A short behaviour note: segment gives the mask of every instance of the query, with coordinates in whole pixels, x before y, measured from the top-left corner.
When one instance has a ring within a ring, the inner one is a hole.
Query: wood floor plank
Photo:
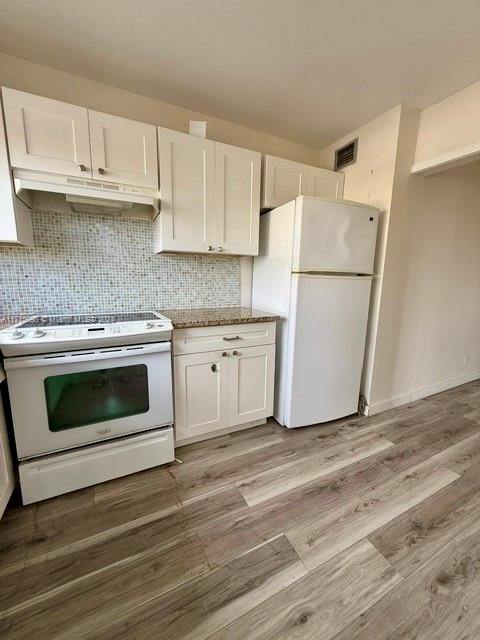
[[[139,562],[132,565],[115,566],[88,583],[84,580],[68,584],[62,588],[49,591],[48,597],[37,600],[27,608],[22,608],[0,619],[0,634],[11,640],[23,640],[27,638],[47,638],[51,640],[76,639],[98,626],[106,623],[123,613],[167,591],[208,570],[208,564],[205,560],[200,542],[192,537],[180,540],[160,552],[143,556]]]
[[[17,498],[0,521],[0,635],[2,639],[115,640],[238,638],[364,640],[477,640],[480,636],[480,595],[478,571],[480,562],[480,380],[371,417],[352,416],[329,423],[288,430],[274,422],[183,448],[184,462],[153,469],[23,508]],[[392,445],[355,462],[355,454],[368,443],[384,440]],[[258,484],[250,490],[241,484],[254,478]]]
[[[0,618],[8,610],[28,607],[30,602],[47,597],[52,592],[81,580],[97,580],[100,575],[116,565],[126,566],[138,562],[145,554],[160,553],[164,549],[187,537],[184,514],[178,511],[172,515],[139,527],[122,532],[105,540],[81,549],[73,548],[63,555],[50,557],[46,556],[43,561],[25,565],[18,570],[0,575]]]
[[[472,397],[476,397],[478,392],[480,391],[480,384],[478,380],[475,381],[451,388],[451,389],[429,396],[426,400],[430,403],[439,406],[450,406],[455,402],[464,404],[468,404]]]
[[[335,640],[416,640],[478,640],[478,633],[480,617],[480,524],[478,521],[406,578],[335,637]]]
[[[402,580],[387,561],[364,539],[333,559],[283,590],[212,636],[209,640],[290,640],[295,637],[304,640],[330,640],[353,620],[365,611]]]
[[[326,515],[320,520],[316,519],[303,523],[286,531],[286,535],[306,565],[310,569],[317,567],[361,539],[457,479],[459,476],[450,470],[424,464],[396,476],[359,500],[354,498],[346,504]]]
[[[266,425],[253,428],[230,435],[212,439],[190,445],[182,446],[176,450],[176,457],[179,459],[191,469],[196,465],[204,466],[207,459],[209,465],[217,464],[223,462],[239,455],[244,455],[282,442],[283,440],[279,432],[270,425]]]
[[[181,508],[176,490],[146,492],[140,495],[119,496],[115,499],[94,504],[81,510],[81,517],[74,511],[62,514],[60,516],[47,518],[35,523],[34,528],[16,529],[5,530],[0,522],[0,574],[21,568],[25,564],[41,561],[45,558],[70,553],[74,548],[81,549],[121,533],[164,517]]]
[[[281,536],[237,558],[230,563],[165,594],[121,615],[110,623],[85,635],[83,640],[150,640],[154,638],[158,640],[204,640],[220,629],[306,574],[306,570],[285,537]]]
[[[477,432],[462,440],[454,445],[434,454],[431,459],[432,461],[448,468],[461,475],[466,472],[469,468],[475,468],[480,467],[480,431],[477,427]]]
[[[356,463],[346,468],[277,496],[252,508],[248,508],[232,510],[228,517],[210,519],[205,517],[201,522],[197,520],[191,525],[202,541],[210,564],[222,564],[230,560],[238,550],[244,552],[265,540],[283,532],[290,527],[313,517],[322,518],[322,514],[338,508],[354,496],[360,496],[371,488],[381,486],[388,479],[393,477],[393,473],[384,466],[366,459]]]
[[[323,448],[337,442],[345,442],[344,438],[335,432],[327,435],[323,434],[321,429],[317,429],[315,433],[308,437],[300,436],[293,440],[286,440],[279,443],[244,455],[240,455],[225,461],[210,465],[206,459],[204,466],[196,465],[192,468],[185,464],[172,468],[172,473],[177,481],[181,499],[185,500],[217,489],[240,480],[249,475],[279,466],[288,462],[301,460],[305,455],[311,454],[313,450]]]
[[[304,457],[299,465],[295,460],[251,476],[247,477],[236,483],[249,506],[253,506],[280,494],[320,477],[324,476],[393,446],[391,442],[374,434],[367,434],[347,443],[343,441],[319,451]]]
[[[348,439],[356,437],[364,433],[376,432],[391,425],[406,421],[406,420],[415,422],[425,416],[429,416],[429,419],[434,419],[435,414],[440,416],[442,412],[442,408],[433,407],[423,400],[419,400],[369,417],[363,416],[355,416],[344,422],[339,429],[339,433]]]
[[[176,483],[170,471],[170,465],[145,470],[141,472],[102,483],[94,487],[94,502],[102,502],[104,499],[109,501],[126,498],[127,500],[133,493],[141,494],[164,491],[171,492],[176,492]]]
[[[429,424],[428,428],[415,437],[404,439],[390,450],[383,459],[383,463],[394,472],[402,471],[432,457],[435,454],[448,448],[478,431],[478,427],[473,421],[461,416],[454,418],[441,418]]]
[[[403,576],[410,574],[438,552],[464,529],[480,518],[480,476],[471,477],[462,477],[407,512],[399,516],[370,535],[369,540]]]

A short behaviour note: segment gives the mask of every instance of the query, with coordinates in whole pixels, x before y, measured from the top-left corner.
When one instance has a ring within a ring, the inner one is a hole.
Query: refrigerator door
[[[378,221],[378,210],[365,205],[338,200],[336,201],[310,197],[299,197],[296,201],[292,272],[337,272],[369,274],[373,273],[373,268]]]
[[[355,413],[358,407],[359,392],[365,345],[371,281],[370,276],[337,276],[294,274],[292,278],[291,305],[289,324],[283,399],[283,424],[290,428],[304,426],[332,420]]]

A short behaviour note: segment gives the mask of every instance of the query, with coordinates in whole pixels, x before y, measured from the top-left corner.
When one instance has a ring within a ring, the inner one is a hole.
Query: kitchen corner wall
[[[154,308],[231,306],[240,304],[241,258],[229,256],[172,255],[154,254],[153,223],[149,221],[55,211],[34,211],[32,215],[35,247],[31,249],[12,247],[0,247],[0,315],[32,312],[44,314],[94,312],[137,311]]]
[[[478,247],[480,232],[480,162],[468,164],[424,178],[410,174],[415,154],[419,114],[415,109],[402,106],[391,110],[324,150],[320,155],[323,164],[333,163],[335,147],[358,136],[359,143],[357,163],[345,168],[345,197],[378,206],[383,210],[371,309],[370,329],[362,387],[371,415],[479,378],[480,374],[480,254]]]

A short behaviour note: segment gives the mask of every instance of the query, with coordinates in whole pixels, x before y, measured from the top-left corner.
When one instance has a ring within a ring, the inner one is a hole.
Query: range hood
[[[77,178],[66,176],[24,170],[14,169],[13,174],[14,187],[19,198],[29,204],[28,191],[38,191],[65,194],[67,203],[72,210],[79,211],[83,210],[92,213],[107,213],[119,215],[124,211],[130,210],[134,204],[145,205],[152,208],[152,218],[158,214],[160,205],[159,192],[155,190],[82,178]]]

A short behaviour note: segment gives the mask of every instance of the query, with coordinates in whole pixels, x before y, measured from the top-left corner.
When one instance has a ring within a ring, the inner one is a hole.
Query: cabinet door
[[[234,425],[262,419],[271,416],[273,411],[275,356],[275,345],[266,345],[255,347],[250,347],[236,351],[230,352],[229,363],[230,367],[229,388],[229,425]]]
[[[14,167],[54,173],[63,175],[92,177],[90,157],[90,151],[87,109],[62,102],[14,90],[2,88],[2,92],[11,165]]]
[[[344,173],[337,172],[310,166],[308,169],[308,177],[307,190],[309,195],[334,199],[343,199]]]
[[[262,207],[267,208],[273,208],[284,204],[294,199],[300,195],[307,195],[308,166],[303,164],[284,159],[266,155],[264,161],[263,184],[263,194]]]
[[[186,440],[224,428],[228,425],[228,356],[222,356],[223,351],[174,356],[175,405],[175,435],[177,443]]]
[[[1,398],[0,399],[0,517],[1,517],[13,491],[15,483],[11,457],[7,432]],[[3,374],[0,370],[0,385],[1,383]]]
[[[161,193],[161,212],[156,221],[156,251],[196,252],[203,253],[212,250],[215,243],[214,180],[214,142],[209,140],[166,129],[159,128],[160,189]]]
[[[215,143],[215,199],[216,221],[216,250],[239,255],[258,255],[259,220],[260,210],[260,188],[261,154],[253,151],[220,143]]]
[[[155,126],[95,111],[88,111],[93,177],[100,180],[104,179],[111,182],[149,188],[158,189],[158,170],[157,135]]]
[[[33,246],[33,236],[30,212],[23,202],[16,197],[14,190],[10,168],[7,149],[7,145],[3,123],[2,112],[0,108],[0,243],[17,244],[22,245]]]

